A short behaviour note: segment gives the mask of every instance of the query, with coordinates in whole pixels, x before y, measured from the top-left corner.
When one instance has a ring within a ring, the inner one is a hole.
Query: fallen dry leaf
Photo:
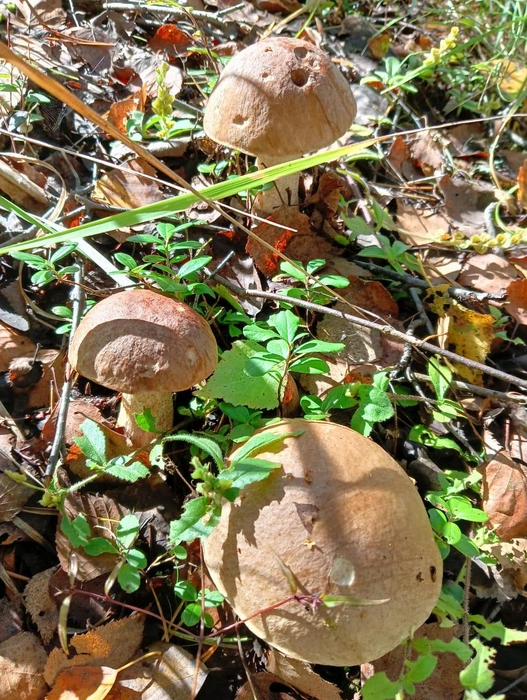
[[[160,201],[165,198],[159,184],[154,180],[142,177],[142,175],[156,176],[156,171],[148,164],[137,158],[126,162],[127,171],[112,170],[98,180],[95,186],[92,197],[94,201],[125,209],[131,209]]]
[[[22,509],[34,492],[28,487],[16,482],[6,475],[0,472],[0,522],[10,522],[15,515]]]
[[[518,188],[516,195],[518,202],[522,204],[524,208],[527,208],[527,161],[524,161],[524,164],[519,168],[517,180]]]
[[[504,257],[489,253],[490,254],[471,256],[465,264],[457,280],[460,285],[491,294],[498,294],[507,289],[512,280],[520,276],[515,267],[508,262]]]
[[[512,316],[518,323],[525,324],[527,323],[527,278],[512,280],[507,289],[507,295],[508,303],[506,307],[506,312]]]
[[[69,642],[76,651],[76,655],[68,657],[61,648],[53,648],[45,664],[44,677],[49,686],[53,686],[58,674],[67,669],[80,666],[99,666],[104,665],[117,669],[126,664],[136,653],[142,641],[144,622],[144,617],[140,615],[134,615],[117,621],[112,621],[80,635],[74,635]]]
[[[468,309],[450,298],[444,287],[436,287],[428,295],[430,308],[440,317],[438,325],[439,342],[442,347],[450,347],[457,354],[480,363],[484,363],[489,352],[495,336],[494,318],[489,314],[482,314]],[[458,374],[465,379],[475,384],[481,385],[483,380],[481,372],[460,363],[455,363],[455,368]]]
[[[161,52],[165,55],[170,56],[177,57],[185,55],[188,49],[192,45],[193,41],[191,36],[178,28],[176,24],[165,24],[158,28],[153,38],[148,43],[148,47],[155,52]]]
[[[331,255],[332,247],[326,240],[311,232],[309,218],[294,208],[284,206],[268,217],[267,221],[260,224],[254,229],[254,233],[293,260],[297,260],[305,264],[313,259],[326,258]],[[253,238],[249,238],[246,247],[246,251],[253,259],[255,264],[262,273],[269,277],[277,274],[281,258],[277,254],[270,251]],[[281,224],[282,228],[275,227],[273,223]]]
[[[269,671],[287,684],[293,687],[314,700],[341,700],[341,693],[337,687],[331,683],[323,679],[316,673],[315,673],[310,665],[300,660],[288,657],[273,648],[268,648],[266,667]]]
[[[116,686],[109,696],[107,700],[121,700],[121,696],[116,693],[126,690],[140,694],[141,700],[188,700],[191,694],[197,662],[195,656],[181,647],[173,644],[159,642],[148,647],[148,652],[160,652],[160,656],[153,656],[145,658],[120,674]],[[208,671],[203,663],[199,663],[197,682],[197,692],[201,688],[207,677]]]
[[[123,100],[112,103],[107,116],[108,121],[122,133],[127,135],[127,122],[131,113],[137,111],[144,112],[146,92],[145,90],[141,90]],[[122,171],[112,170],[110,173],[114,175]]]
[[[444,212],[451,221],[452,225],[468,236],[479,234],[485,231],[485,208],[495,200],[495,189],[490,183],[479,180],[469,180],[464,177],[444,175],[439,181],[439,187],[444,197]]]
[[[91,529],[93,536],[111,538],[111,533],[115,534],[119,523],[123,516],[130,512],[105,495],[83,494],[77,491],[68,495],[64,503],[64,515],[60,516],[56,536],[57,555],[64,571],[68,571],[71,553],[75,552],[77,560],[77,579],[81,581],[88,581],[104,574],[110,573],[116,565],[119,558],[119,554],[105,553],[95,556],[91,556],[86,553],[83,548],[73,548],[71,543],[61,530],[60,523],[63,517],[68,517],[71,521],[80,513],[84,514]]]
[[[268,672],[258,672],[251,675],[251,682],[247,681],[244,685],[239,688],[235,696],[235,700],[252,700],[256,697],[260,700],[299,700],[299,696],[295,693],[272,689],[273,684],[278,684],[282,685],[281,679],[273,674]]]
[[[508,594],[507,598],[511,598],[511,591],[515,591],[517,595],[524,593],[527,585],[527,539],[523,538],[515,538],[508,542],[499,542],[481,545],[481,549],[486,552],[491,556],[497,559],[497,565],[500,576],[504,581],[508,588]]]
[[[58,611],[56,601],[51,598],[49,588],[50,582],[58,567],[52,567],[37,574],[27,583],[23,593],[26,609],[30,615],[33,622],[36,626],[44,644],[49,644],[57,631],[58,623]]]
[[[47,687],[43,677],[43,672],[46,661],[46,653],[41,643],[33,633],[23,632],[8,639],[0,644],[0,697],[4,700],[43,700],[46,694]]]
[[[507,452],[502,451],[489,461],[480,467],[483,475],[483,483],[482,494],[484,511],[488,514],[490,523],[500,538],[505,541],[509,541],[514,538],[527,536],[527,467],[512,460]]]
[[[8,325],[0,323],[0,372],[7,372],[10,364],[13,360],[19,357],[29,355],[33,356],[36,350],[35,344],[26,336],[16,331]]]
[[[105,666],[86,666],[69,668],[60,673],[56,679],[52,689],[47,695],[46,700],[103,700],[107,697],[115,683],[119,671]]]
[[[436,213],[432,207],[425,205],[419,205],[410,201],[406,201],[402,198],[397,198],[397,212],[396,221],[398,226],[400,239],[408,245],[418,246],[422,246],[432,241],[437,241],[439,233],[448,231],[450,227],[450,221],[441,213]]]

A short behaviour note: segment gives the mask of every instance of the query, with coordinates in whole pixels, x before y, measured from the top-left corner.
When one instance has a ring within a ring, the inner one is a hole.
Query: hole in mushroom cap
[[[303,87],[307,83],[309,79],[309,73],[303,69],[293,69],[291,72],[291,77],[292,81],[295,85],[299,87]]]
[[[307,54],[307,49],[302,47],[298,47],[294,49],[294,53],[297,58],[300,59],[304,59]]]
[[[248,117],[238,114],[233,118],[233,123],[236,125],[243,125],[248,119]]]

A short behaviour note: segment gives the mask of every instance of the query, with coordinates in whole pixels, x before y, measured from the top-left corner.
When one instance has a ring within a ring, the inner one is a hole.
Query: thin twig
[[[54,474],[60,457],[67,418],[73,379],[71,375],[64,383],[61,396],[54,437],[46,471],[45,476],[50,477]],[[82,315],[84,304],[84,292],[81,284],[83,275],[83,265],[79,263],[79,267],[74,278],[75,283],[72,289],[71,297],[72,299],[72,325],[70,333],[70,342],[78,326]]]
[[[391,326],[378,323],[337,310],[325,307],[321,305],[275,293],[253,290],[248,290],[241,288],[222,277],[217,275],[216,279],[233,291],[243,296],[257,297],[301,307],[315,312],[337,317],[356,325],[378,331],[383,334],[411,345],[423,351],[439,355],[476,371],[527,390],[527,381],[497,369],[469,359],[428,342],[397,330]]]

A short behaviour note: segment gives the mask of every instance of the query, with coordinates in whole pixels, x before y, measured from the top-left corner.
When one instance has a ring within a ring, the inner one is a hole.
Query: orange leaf
[[[507,452],[502,451],[481,468],[483,473],[483,509],[488,514],[490,522],[494,527],[497,534],[503,541],[509,541],[514,538],[527,536],[527,467],[512,460]]]
[[[80,666],[67,669],[59,674],[50,693],[47,695],[46,700],[104,700],[111,690],[116,680],[119,670],[114,669],[102,666]]]

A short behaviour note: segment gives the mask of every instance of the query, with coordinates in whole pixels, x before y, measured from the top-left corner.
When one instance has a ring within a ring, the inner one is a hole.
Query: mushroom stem
[[[125,434],[135,448],[145,447],[154,439],[158,437],[158,433],[154,433],[141,429],[134,418],[135,414],[143,413],[146,409],[150,409],[155,419],[156,429],[163,432],[168,431],[172,428],[174,415],[173,406],[173,394],[169,392],[150,392],[146,393],[127,394],[123,392],[116,426],[124,428]]]
[[[259,193],[256,198],[254,206],[256,213],[267,215],[271,214],[278,208],[285,205],[297,207],[299,203],[298,193],[300,177],[300,173],[297,172],[280,178],[273,183],[274,186],[268,190]],[[297,155],[286,159],[266,156],[263,158],[257,158],[257,165],[259,169],[263,169],[299,158],[304,154]]]

